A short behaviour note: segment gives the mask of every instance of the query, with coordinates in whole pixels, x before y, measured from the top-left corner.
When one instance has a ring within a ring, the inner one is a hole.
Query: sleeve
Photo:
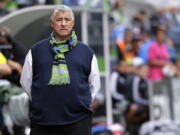
[[[28,96],[30,99],[31,101],[31,92],[32,78],[32,57],[31,50],[30,50],[27,55],[25,59],[24,66],[23,64],[23,69],[21,74],[20,83],[23,88],[26,92]]]
[[[123,101],[121,100],[125,99],[125,97],[117,91],[117,85],[118,73],[117,72],[113,72],[111,76],[111,85],[112,97],[117,100],[119,101]]]
[[[92,59],[91,66],[91,71],[88,79],[89,81],[90,88],[92,96],[93,101],[95,97],[100,89],[100,75],[98,65],[97,60],[95,55],[94,54]]]
[[[133,91],[133,98],[135,101],[136,102],[140,104],[147,105],[148,105],[148,100],[144,99],[139,96],[139,93],[138,88],[140,80],[139,77],[136,76],[133,81],[133,89],[132,87]]]

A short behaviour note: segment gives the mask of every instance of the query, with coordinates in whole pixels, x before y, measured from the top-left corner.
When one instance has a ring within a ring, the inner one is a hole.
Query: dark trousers
[[[60,126],[50,126],[34,125],[35,124],[32,125],[30,135],[92,135],[92,117],[93,116],[89,115],[88,116],[80,121],[73,124],[66,125]]]

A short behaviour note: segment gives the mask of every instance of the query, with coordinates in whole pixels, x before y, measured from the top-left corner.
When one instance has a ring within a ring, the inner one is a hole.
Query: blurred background
[[[24,61],[25,56],[33,44],[42,39],[49,37],[52,31],[49,19],[52,12],[56,5],[63,4],[71,6],[75,14],[75,30],[79,39],[91,47],[94,51],[97,57],[101,76],[101,89],[93,103],[94,111],[92,135],[180,135],[180,91],[180,31],[180,0],[83,0],[0,0],[0,63],[6,62],[6,59],[10,59],[16,62],[22,66]],[[19,75],[15,71],[11,75],[7,76],[0,72],[0,110],[2,117],[0,114],[0,129],[3,135],[23,135],[28,134],[29,130],[28,111],[29,107],[28,99],[20,89],[19,80]],[[9,81],[13,86],[9,88],[4,89],[4,79]],[[20,92],[14,92],[14,84]],[[4,99],[8,96],[8,100]]]

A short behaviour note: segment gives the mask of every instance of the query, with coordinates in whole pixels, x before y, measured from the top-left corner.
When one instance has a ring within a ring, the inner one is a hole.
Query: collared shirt
[[[32,78],[33,74],[32,63],[33,59],[32,61],[32,55],[31,50],[30,50],[27,55],[25,59],[25,61],[21,75],[20,82],[22,86],[25,90],[31,100],[31,92]],[[94,54],[92,59],[91,66],[91,71],[88,79],[89,81],[90,90],[91,90],[92,99],[94,99],[94,98],[100,89],[100,76],[98,67],[97,60],[95,55]]]
[[[153,42],[150,46],[148,52],[148,57],[149,61],[157,60],[160,61],[166,61],[166,62],[170,61],[169,58],[169,53],[166,45],[163,42],[160,46],[157,42]],[[160,80],[164,79],[164,74],[163,76],[162,70],[163,66],[158,66],[150,65],[149,74],[149,79],[154,80]]]

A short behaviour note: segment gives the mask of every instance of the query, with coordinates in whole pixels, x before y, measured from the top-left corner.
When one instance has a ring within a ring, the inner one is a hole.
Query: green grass
[[[118,55],[117,53],[117,49],[115,45],[113,45],[112,47],[111,45],[110,53],[110,57],[116,59],[117,59]]]
[[[105,58],[104,60],[103,56],[97,56],[97,59],[100,72],[105,72]]]
[[[97,59],[100,72],[105,72],[105,61],[104,56],[97,56]],[[114,46],[111,46],[110,55],[111,58],[116,59],[117,59],[117,50],[115,49],[118,49]]]

